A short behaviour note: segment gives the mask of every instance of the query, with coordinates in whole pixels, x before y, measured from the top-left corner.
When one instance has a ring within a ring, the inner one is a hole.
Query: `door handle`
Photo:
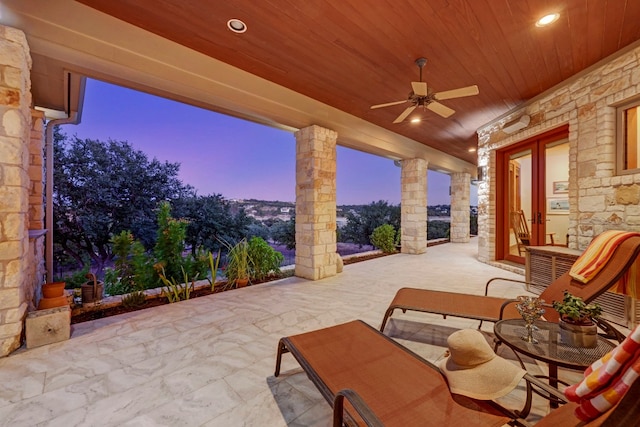
[[[537,212],[537,218],[538,224],[542,225],[542,214],[541,212]]]

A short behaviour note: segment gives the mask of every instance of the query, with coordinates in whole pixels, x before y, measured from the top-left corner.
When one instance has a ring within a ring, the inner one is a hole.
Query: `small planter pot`
[[[53,308],[60,307],[68,305],[68,299],[65,295],[57,297],[51,298],[44,298],[40,299],[38,306],[38,310],[41,310]]]
[[[237,279],[235,280],[236,286],[237,288],[241,288],[247,286],[249,279],[247,278],[243,278],[245,279]]]
[[[580,325],[569,323],[561,319],[559,323],[560,338],[562,343],[575,347],[590,348],[596,347],[597,343],[597,328],[595,324],[587,325]]]
[[[64,295],[65,282],[54,282],[52,283],[47,283],[42,285],[42,290],[43,298],[55,298],[60,297]]]

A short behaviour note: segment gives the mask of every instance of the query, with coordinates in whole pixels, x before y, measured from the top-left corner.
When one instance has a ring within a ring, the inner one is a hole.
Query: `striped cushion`
[[[588,421],[595,418],[608,410],[620,401],[631,385],[640,375],[640,326],[637,326],[623,342],[602,358],[592,364],[585,372],[585,378],[579,383],[565,389],[565,394],[568,400],[577,402],[581,405],[576,409],[575,414],[581,421]]]

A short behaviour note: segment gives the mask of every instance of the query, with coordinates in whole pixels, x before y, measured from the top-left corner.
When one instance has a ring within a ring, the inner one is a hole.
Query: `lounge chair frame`
[[[274,376],[280,376],[282,354],[291,353],[328,403],[333,407],[333,427],[360,425],[379,427],[394,425],[414,425],[418,426],[439,425],[438,411],[445,411],[450,425],[487,426],[499,426],[505,424],[520,426],[530,426],[526,419],[531,402],[532,390],[545,398],[566,403],[564,396],[561,392],[527,373],[524,378],[527,384],[526,402],[522,411],[511,411],[491,401],[480,401],[449,393],[445,378],[437,367],[362,321],[353,321],[348,323],[279,339]],[[546,424],[554,427],[580,425],[636,425],[640,420],[640,405],[636,405],[640,392],[640,381],[636,381],[617,407],[598,418],[594,424],[579,424],[573,413],[576,404],[567,404],[551,413],[554,418],[553,423]],[[356,341],[363,336],[369,350],[379,349],[384,356],[384,364],[375,356],[372,361],[366,352],[350,346],[352,340]],[[395,386],[373,377],[370,381],[362,381],[371,374],[369,363],[374,363],[374,368],[383,378],[391,378]],[[422,394],[418,399],[407,391],[416,384],[420,384]],[[334,335],[338,339],[334,346],[326,345]],[[394,418],[394,412],[405,418],[402,422]],[[396,406],[390,409],[386,402],[393,402]],[[407,360],[413,369],[405,369]],[[372,402],[367,402],[365,396],[372,396]],[[334,364],[340,364],[339,369],[333,369]],[[422,404],[428,399],[431,406]],[[326,358],[326,353],[331,353],[330,359]],[[407,384],[406,388],[397,386]]]
[[[446,402],[445,406],[454,408],[457,412],[455,417],[468,423],[480,419],[489,423],[485,425],[501,426],[518,417],[518,413],[507,409],[491,401],[480,401],[457,395],[453,397],[449,394],[445,379],[436,366],[362,321],[357,320],[340,325],[294,336],[281,338],[278,345],[275,372],[276,377],[280,375],[282,354],[291,353],[328,403],[334,408],[334,426],[339,427],[344,421],[348,425],[361,425],[374,426],[390,425],[390,419],[380,419],[373,408],[369,408],[362,398],[355,394],[381,395],[380,391],[371,389],[381,387],[385,402],[397,399],[401,402],[407,390],[403,387],[388,387],[376,378],[369,383],[362,384],[362,372],[356,372],[368,363],[368,351],[354,351],[338,341],[333,348],[311,348],[310,344],[318,334],[324,334],[324,339],[335,331],[339,334],[345,332],[355,340],[362,337],[370,344],[369,350],[374,347],[383,348],[385,356],[384,375],[392,374],[393,382],[397,384],[406,384],[419,379],[425,395],[433,394],[431,389],[437,389],[436,395]],[[320,372],[327,366],[327,361],[323,359],[326,353],[333,353],[338,360],[346,361],[344,372],[348,378],[353,372],[353,379],[345,378],[344,385],[332,390],[332,378],[328,378]],[[402,415],[414,420],[418,417],[423,417],[418,425],[423,426],[430,425],[428,421],[433,414],[433,407],[426,411],[424,405],[418,408],[411,407],[403,408]],[[346,396],[348,402],[360,402],[357,406],[350,406],[345,413],[341,406]],[[409,365],[415,367],[416,371],[408,371],[401,368],[408,360]],[[441,392],[446,389],[446,395]],[[407,413],[413,410],[417,413]]]
[[[380,329],[383,333],[387,322],[396,309],[422,312],[442,315],[445,320],[447,316],[467,318],[483,321],[495,322],[504,318],[516,318],[521,317],[515,309],[515,300],[489,296],[490,285],[504,282],[511,283],[521,283],[528,286],[533,284],[514,279],[492,278],[485,286],[484,295],[465,294],[452,292],[413,288],[402,288],[398,290],[384,316]],[[559,314],[550,306],[553,301],[562,299],[565,289],[587,302],[590,302],[618,282],[634,262],[640,253],[640,237],[635,236],[627,239],[621,243],[603,269],[586,284],[573,280],[567,271],[544,289],[540,296],[548,305],[545,318],[550,321],[559,321]]]

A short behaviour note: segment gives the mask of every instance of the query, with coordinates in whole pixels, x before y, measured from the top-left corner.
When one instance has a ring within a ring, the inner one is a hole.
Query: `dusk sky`
[[[288,201],[295,202],[295,138],[292,133],[209,111],[94,80],[88,78],[81,124],[63,126],[64,133],[86,139],[127,141],[136,149],[142,151],[151,159],[181,163],[179,179],[195,188],[199,195],[220,194],[229,199],[236,198]],[[367,204],[383,199],[392,204],[400,204],[400,168],[395,166],[392,160],[337,146],[337,204]],[[450,177],[445,174],[429,171],[428,182],[428,205],[450,204],[449,189]],[[476,204],[475,190],[472,186],[472,205]]]

